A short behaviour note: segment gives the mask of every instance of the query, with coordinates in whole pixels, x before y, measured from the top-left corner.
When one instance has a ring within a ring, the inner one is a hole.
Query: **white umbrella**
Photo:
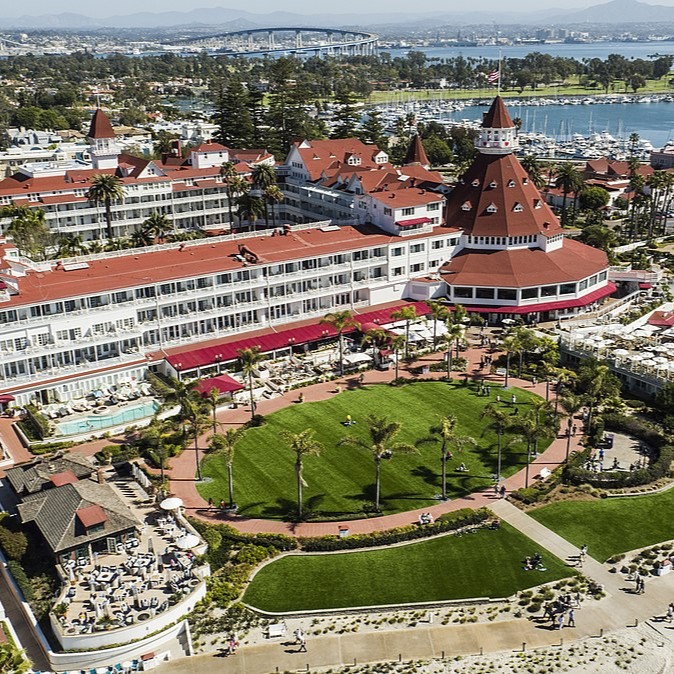
[[[183,506],[183,500],[177,497],[171,497],[163,500],[160,504],[160,508],[167,511],[177,510],[179,508]]]
[[[666,364],[670,362],[668,358],[662,356],[658,356],[652,359],[655,363],[659,365]]]
[[[125,673],[130,671],[133,667],[133,663],[130,661],[125,661],[121,663],[121,665]]]
[[[502,320],[503,325],[504,324],[509,325],[516,323],[514,319],[506,318]]]
[[[187,534],[176,540],[176,545],[181,549],[185,550],[193,548],[200,544],[200,540],[199,537],[193,534]]]
[[[626,356],[630,354],[628,350],[619,348],[613,351],[613,355],[620,357]]]

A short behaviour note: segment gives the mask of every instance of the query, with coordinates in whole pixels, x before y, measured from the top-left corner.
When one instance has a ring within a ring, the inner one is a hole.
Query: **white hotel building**
[[[10,242],[4,245],[0,276],[0,396],[12,396],[18,403],[68,401],[128,378],[143,379],[149,367],[174,373],[202,375],[217,372],[223,363],[236,359],[236,348],[260,343],[264,351],[285,352],[335,335],[317,322],[328,312],[347,307],[363,316],[381,309],[380,323],[390,322],[388,309],[403,301],[445,297],[496,320],[511,314],[554,318],[590,305],[612,292],[604,253],[564,239],[556,219],[513,156],[514,128],[499,98],[486,117],[478,147],[481,153],[465,179],[450,195],[446,209],[442,183],[422,165],[425,158],[395,170],[378,149],[349,141],[324,141],[298,144],[282,170],[286,180],[285,222],[312,219],[312,223],[286,225],[283,230],[227,235],[215,238],[42,263],[23,260]],[[350,219],[328,212],[336,206],[327,197],[344,200],[344,213],[359,213]],[[317,207],[325,208],[324,222],[318,222]],[[211,148],[205,148],[200,159],[210,160]]]

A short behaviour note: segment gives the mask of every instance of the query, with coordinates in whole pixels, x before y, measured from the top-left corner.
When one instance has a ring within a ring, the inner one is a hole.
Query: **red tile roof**
[[[670,311],[656,311],[648,318],[648,324],[661,327],[670,326],[674,325],[674,312]],[[650,287],[650,284],[647,285]]]
[[[65,484],[71,484],[77,482],[78,480],[77,476],[70,470],[67,470],[62,472],[54,474],[50,476],[50,480],[56,488]]]
[[[427,217],[421,217],[419,218],[415,218],[397,221],[396,224],[400,227],[409,227],[421,224],[426,224],[432,222],[432,219]]]
[[[203,143],[197,146],[190,149],[191,152],[205,153],[214,152],[223,152],[228,150],[228,148],[220,143],[211,142],[209,143]]]
[[[514,128],[514,125],[502,98],[498,95],[494,100],[488,112],[484,115],[482,123],[482,128]]]
[[[87,528],[106,522],[108,518],[100,505],[93,505],[78,509],[76,512],[77,517],[83,526]]]
[[[244,389],[244,386],[239,382],[226,373],[217,376],[205,379],[200,379],[195,389],[199,393],[204,397],[208,396],[213,387],[221,393],[229,393],[238,391]]]
[[[463,229],[467,235],[480,236],[505,236],[536,235],[540,233],[550,234],[560,230],[559,222],[517,159],[513,154],[495,155],[479,153],[473,163],[447,198],[446,222],[452,226]]]
[[[99,107],[94,113],[91,122],[88,137],[95,139],[116,138],[116,135],[108,117]]]
[[[468,286],[516,288],[577,281],[609,268],[605,252],[573,240],[565,239],[562,248],[547,253],[540,249],[524,249],[485,251],[464,250],[443,266],[440,271],[443,279],[451,286]]]
[[[423,167],[426,167],[430,166],[422,141],[421,137],[417,132],[412,139],[408,148],[403,164],[406,165],[419,165]]]
[[[302,143],[296,143],[297,148],[312,181],[320,179],[322,174],[331,168],[335,169],[344,168],[344,170],[367,169],[378,169],[382,165],[375,163],[374,158],[381,150],[375,145],[369,145],[356,138],[346,139],[316,140],[303,142],[309,147],[301,147]],[[356,166],[347,164],[348,157],[359,156],[362,162]]]

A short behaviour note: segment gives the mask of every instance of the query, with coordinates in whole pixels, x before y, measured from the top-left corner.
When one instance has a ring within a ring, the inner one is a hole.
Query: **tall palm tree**
[[[523,347],[520,338],[516,332],[505,336],[502,340],[501,347],[506,352],[506,363],[504,383],[504,387],[508,388],[510,375],[510,361],[513,353],[520,353]]]
[[[284,199],[284,195],[281,189],[276,185],[272,185],[264,189],[264,197],[267,203],[271,206],[272,226],[276,227],[276,217],[274,207],[275,204],[280,204]]]
[[[534,410],[529,410],[517,420],[513,425],[520,437],[526,444],[526,460],[525,483],[525,488],[529,487],[529,479],[531,452],[533,446],[537,439],[539,432],[539,428],[536,416]]]
[[[229,427],[224,433],[214,433],[210,440],[209,448],[213,453],[224,457],[227,466],[228,476],[228,495],[230,508],[234,508],[233,469],[233,462],[236,445],[243,437],[246,431],[245,427],[233,428]]]
[[[265,224],[268,229],[269,226],[268,201],[264,195],[266,190],[271,187],[276,186],[277,180],[275,169],[271,166],[267,164],[258,164],[252,167],[252,187],[258,197],[262,198],[265,220]]]
[[[145,229],[141,228],[136,230],[131,234],[130,239],[131,246],[135,248],[140,248],[148,246],[154,243],[154,239]],[[117,244],[121,243],[121,240],[118,238],[113,241]],[[114,248],[111,247],[108,249],[112,250]]]
[[[390,344],[395,356],[395,380],[398,380],[399,376],[399,354],[401,350],[403,350],[406,343],[405,336],[403,335],[396,335],[394,334],[390,336]]]
[[[163,241],[167,235],[173,228],[170,220],[166,214],[155,211],[142,223],[142,231],[144,231],[150,239],[153,244],[156,239]]]
[[[197,480],[202,481],[201,465],[199,455],[199,435],[206,430],[211,423],[203,413],[201,403],[202,401],[194,397],[187,400],[185,409],[187,420],[191,426],[194,439],[194,445]]]
[[[297,506],[298,519],[302,519],[303,514],[302,488],[306,484],[303,478],[303,460],[305,456],[314,455],[319,455],[323,448],[322,444],[315,439],[313,429],[306,429],[297,434],[284,431],[280,433],[295,454],[295,468],[297,483],[297,490],[298,508]]]
[[[446,321],[450,314],[450,313],[447,307],[439,302],[430,300],[426,302],[430,310],[430,316],[434,319],[433,330],[433,348],[437,348],[437,325],[438,321]]]
[[[569,416],[567,420],[567,427],[566,431],[567,437],[565,455],[565,463],[568,464],[570,451],[570,447],[574,415],[580,410],[583,405],[583,400],[581,397],[570,392],[566,392],[562,398],[562,406]]]
[[[262,359],[259,346],[254,346],[246,348],[237,351],[241,363],[243,375],[247,378],[250,398],[251,412],[251,421],[255,415],[255,404],[253,392],[253,377],[254,371],[257,365]]]
[[[537,189],[542,189],[545,185],[546,182],[543,176],[539,160],[533,155],[525,155],[521,160],[521,164],[530,179]]]
[[[217,387],[213,386],[208,392],[206,398],[211,407],[212,411],[212,417],[213,433],[216,434],[217,432],[217,421],[216,416],[217,406],[219,402],[222,395],[220,391]]]
[[[375,465],[375,510],[380,512],[381,468],[382,459],[390,458],[396,453],[414,453],[418,451],[413,445],[393,441],[401,428],[401,424],[397,422],[391,422],[385,417],[379,417],[371,415],[366,418],[368,428],[369,440],[354,436],[348,436],[341,439],[337,444],[342,445],[350,445],[364,449],[370,453]]]
[[[358,329],[360,325],[350,310],[338,310],[327,314],[318,322],[321,324],[328,324],[336,330],[338,335],[339,355],[339,374],[343,375],[343,368],[344,346],[343,335],[346,330],[353,329]]]
[[[576,167],[570,162],[565,162],[560,165],[557,170],[555,182],[555,187],[562,190],[563,195],[562,210],[562,224],[564,227],[567,223],[567,200],[569,193],[578,193],[583,186],[583,181],[582,176]]]
[[[220,175],[225,185],[225,190],[227,195],[230,226],[233,228],[234,221],[233,218],[233,209],[235,193],[234,190],[235,181],[240,177],[235,168],[235,164],[229,161],[222,164],[220,171]]]
[[[108,240],[114,240],[114,235],[112,225],[112,204],[123,200],[125,196],[125,192],[123,186],[119,177],[113,174],[96,174],[91,179],[91,184],[87,194],[87,199],[95,204],[103,203],[105,210],[107,237]]]
[[[412,321],[416,320],[418,316],[414,305],[406,305],[390,313],[390,317],[395,321],[405,320],[405,336],[406,340],[405,347],[405,359],[407,359],[409,355],[409,335],[410,325]]]
[[[255,232],[256,230],[256,223],[260,216],[264,214],[265,210],[265,206],[262,198],[246,193],[244,193],[237,198],[237,207],[239,219],[243,219],[248,221]]]
[[[554,411],[554,407],[550,402],[540,398],[534,398],[531,402],[538,430],[537,436],[534,442],[534,453],[538,454],[538,446],[540,437],[556,434],[558,430],[558,418]]]
[[[465,328],[462,324],[451,321],[447,321],[447,330],[442,336],[442,340],[447,346],[446,360],[447,364],[447,379],[451,382],[453,366],[453,351],[456,344],[458,350],[458,343],[463,339],[465,332]]]
[[[78,234],[60,234],[57,239],[58,243],[58,248],[55,257],[58,258],[64,258],[81,255],[87,252],[87,248],[83,241],[82,236]]]
[[[511,424],[511,417],[500,407],[494,403],[489,403],[484,408],[481,414],[482,418],[486,417],[492,420],[489,426],[495,430],[497,435],[497,482],[500,482],[501,478],[502,460],[503,436]]]

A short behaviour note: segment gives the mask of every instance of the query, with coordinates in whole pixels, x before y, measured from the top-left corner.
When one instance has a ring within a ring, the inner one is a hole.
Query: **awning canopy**
[[[261,353],[268,353],[282,349],[337,337],[337,331],[330,325],[321,323],[317,319],[315,323],[287,329],[278,332],[274,331],[254,337],[249,337],[201,348],[169,355],[166,360],[177,371],[182,372],[217,363],[223,363],[237,360],[240,349],[258,347]],[[391,313],[404,306],[414,306],[419,317],[428,314],[430,310],[425,302],[402,303],[388,308],[353,315],[360,326],[344,330],[345,335],[361,329],[363,324],[372,323],[378,325],[392,323]]]
[[[244,389],[244,385],[239,382],[226,373],[224,373],[215,377],[204,379],[199,381],[195,389],[202,397],[206,397],[214,387],[216,389],[221,393],[230,393]]]
[[[397,225],[404,228],[418,225],[425,224],[432,222],[432,219],[428,217],[418,217],[420,218],[415,218],[397,221],[396,224]]]
[[[639,289],[643,290],[647,290],[652,288],[652,284],[648,282],[640,282],[638,285]]]
[[[5,403],[13,402],[15,401],[15,397],[13,395],[9,394],[3,394],[5,395],[0,395],[0,403],[7,404]]]

